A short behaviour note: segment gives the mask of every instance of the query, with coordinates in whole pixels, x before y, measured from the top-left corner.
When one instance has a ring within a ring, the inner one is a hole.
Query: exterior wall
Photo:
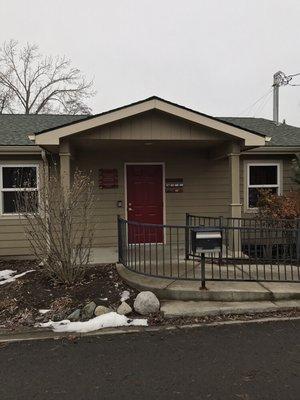
[[[10,257],[23,256],[27,258],[32,255],[31,249],[28,241],[26,238],[24,230],[24,222],[25,221],[21,222],[18,216],[0,215],[0,257]],[[37,163],[42,166],[40,156],[0,156],[0,164],[28,164]]]
[[[116,219],[118,214],[125,216],[124,166],[126,162],[146,163],[157,162],[163,162],[165,167],[165,178],[183,178],[184,186],[184,193],[167,193],[165,197],[166,219],[166,224],[185,224],[185,212],[198,215],[219,216],[228,216],[230,199],[229,170],[228,158],[212,161],[205,150],[190,147],[183,150],[184,146],[163,145],[143,146],[136,147],[122,146],[118,143],[107,145],[102,149],[98,141],[97,146],[99,150],[91,149],[77,150],[76,156],[72,164],[72,172],[76,167],[91,174],[95,182],[95,211],[96,225],[95,246],[116,246],[117,242]],[[17,216],[0,216],[0,257],[14,257],[18,256],[29,257],[31,253],[29,244],[25,237],[23,225]],[[275,161],[281,161],[283,168],[283,192],[296,189],[297,185],[291,180],[292,173],[291,164],[292,156],[242,155],[241,158],[240,185],[241,201],[244,205],[244,160]],[[118,168],[118,189],[99,189],[99,168]],[[23,163],[42,162],[38,157],[32,157],[1,156],[0,163]],[[118,208],[117,203],[120,199],[124,207]],[[250,213],[244,213],[245,217]]]
[[[95,246],[115,246],[117,242],[116,220],[118,214],[125,216],[124,163],[129,162],[144,163],[163,162],[165,166],[165,178],[183,178],[184,186],[183,193],[166,193],[165,199],[166,219],[166,224],[185,224],[185,212],[198,215],[209,215],[213,216],[228,215],[229,209],[229,173],[228,160],[210,161],[203,149],[197,151],[190,149],[183,150],[175,149],[167,152],[154,146],[143,146],[142,150],[139,151],[115,147],[114,149],[86,153],[82,152],[77,155],[74,166],[86,172],[90,171],[95,182],[95,216],[98,221],[95,239]],[[115,189],[99,189],[98,181],[100,168],[117,168],[119,188]],[[124,207],[118,208],[117,203],[120,199]]]

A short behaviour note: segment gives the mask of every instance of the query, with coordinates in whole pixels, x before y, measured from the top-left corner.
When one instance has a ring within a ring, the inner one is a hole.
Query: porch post
[[[242,206],[240,199],[240,145],[237,143],[232,143],[228,156],[229,160],[230,180],[230,218],[241,218],[241,214]]]
[[[229,242],[229,246],[232,253],[232,257],[236,258],[241,256],[242,252],[241,243],[240,220],[235,220],[234,218],[241,218],[241,214],[242,206],[240,199],[240,145],[237,143],[231,143],[230,150],[228,156],[229,161],[230,179],[230,216],[232,219],[229,225],[231,228],[229,232]]]
[[[71,185],[71,154],[70,145],[69,141],[64,141],[60,143],[59,155],[60,157],[60,174],[61,184],[65,192],[69,192]]]

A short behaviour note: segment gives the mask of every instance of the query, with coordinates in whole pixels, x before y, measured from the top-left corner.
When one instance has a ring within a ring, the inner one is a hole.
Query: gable
[[[89,130],[132,117],[153,110],[157,110],[193,124],[211,129],[217,132],[231,136],[234,139],[238,139],[244,141],[245,146],[265,146],[265,136],[239,127],[229,123],[222,121],[218,119],[158,98],[154,97],[97,115],[78,122],[36,134],[30,137],[39,145],[59,145],[61,139],[80,134]]]
[[[222,134],[218,134],[213,130],[206,127],[191,123],[185,120],[177,118],[171,115],[154,110],[142,114],[103,126],[97,127],[82,134],[90,139],[117,140],[175,140],[179,141],[183,140],[210,141],[229,140],[228,136]]]

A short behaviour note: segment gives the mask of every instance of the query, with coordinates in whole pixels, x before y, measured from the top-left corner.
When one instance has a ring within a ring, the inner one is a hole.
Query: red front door
[[[152,224],[163,224],[163,174],[162,165],[144,165],[127,165],[126,169],[127,179],[127,204],[128,220],[138,222]],[[130,243],[159,243],[163,242],[163,229],[130,225],[128,230],[129,240]]]

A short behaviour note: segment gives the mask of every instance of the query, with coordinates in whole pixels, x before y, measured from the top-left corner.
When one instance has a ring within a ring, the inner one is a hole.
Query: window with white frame
[[[36,210],[38,205],[38,165],[16,165],[8,164],[0,166],[0,181],[1,199],[0,197],[1,214],[17,214],[22,211],[18,209],[22,203],[22,201],[29,192],[32,199],[36,199]]]
[[[261,190],[266,189],[275,194],[280,194],[280,163],[247,163],[247,209],[253,209],[257,208],[259,198],[259,194]]]

